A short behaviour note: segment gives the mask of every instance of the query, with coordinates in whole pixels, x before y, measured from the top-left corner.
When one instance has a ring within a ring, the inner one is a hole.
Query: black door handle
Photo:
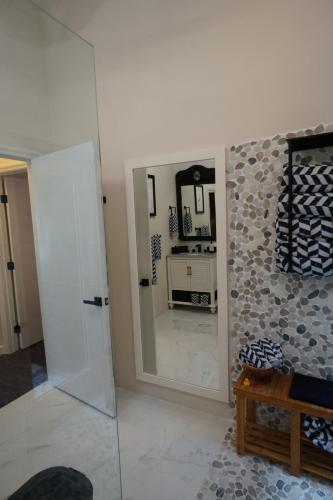
[[[93,301],[87,300],[83,300],[84,305],[85,304],[92,305],[99,307],[102,307],[103,303],[102,302],[102,298],[100,297],[94,297],[94,299]]]
[[[148,287],[149,285],[149,279],[141,279],[140,284],[140,286],[144,287]]]

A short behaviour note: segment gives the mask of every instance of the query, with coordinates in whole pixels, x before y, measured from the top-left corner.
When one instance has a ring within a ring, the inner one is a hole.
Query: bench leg
[[[237,398],[237,453],[240,455],[244,455],[245,449],[245,398],[241,396],[238,395]]]
[[[247,399],[246,405],[247,407],[246,416],[246,420],[249,422],[255,423],[255,401],[251,400],[252,399]]]
[[[290,449],[290,473],[293,475],[298,476],[300,475],[301,455],[301,414],[296,411],[292,411],[291,420],[291,426]]]

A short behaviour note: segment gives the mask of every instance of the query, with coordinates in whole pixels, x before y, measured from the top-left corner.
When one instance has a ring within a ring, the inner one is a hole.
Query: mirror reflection
[[[200,184],[196,185],[191,185],[181,186],[181,196],[183,223],[183,235],[182,239],[185,240],[190,237],[200,240],[204,237],[207,237],[214,241],[216,240],[215,204],[215,184]]]
[[[144,371],[169,379],[214,389],[219,389],[217,310],[218,305],[216,263],[215,174],[214,160],[207,160],[199,165],[192,163],[185,163],[137,169],[133,171],[134,195],[135,200],[138,267],[138,280],[140,284],[140,305],[143,359]]]

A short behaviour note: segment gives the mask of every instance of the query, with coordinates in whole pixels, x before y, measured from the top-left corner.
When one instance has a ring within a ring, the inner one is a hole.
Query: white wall
[[[332,0],[168,0],[94,0],[38,0],[44,6],[95,45],[97,82],[104,188],[111,200],[106,209],[107,221],[110,282],[117,381],[119,385],[147,390],[175,399],[175,394],[139,384],[135,380],[132,324],[129,302],[130,292],[126,208],[123,164],[127,158],[242,142],[247,139],[264,137],[291,130],[297,130],[323,122],[331,122],[333,114],[331,91],[333,84],[333,67],[331,63],[333,48],[332,26],[333,4]]]

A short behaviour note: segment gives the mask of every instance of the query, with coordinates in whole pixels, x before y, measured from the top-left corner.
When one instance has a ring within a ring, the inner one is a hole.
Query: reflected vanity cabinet
[[[193,256],[189,255],[171,255],[167,257],[168,279],[168,303],[171,310],[175,304],[177,304],[209,308],[213,314],[216,312],[217,304],[217,289],[216,254],[208,255],[202,255],[194,254]]]

